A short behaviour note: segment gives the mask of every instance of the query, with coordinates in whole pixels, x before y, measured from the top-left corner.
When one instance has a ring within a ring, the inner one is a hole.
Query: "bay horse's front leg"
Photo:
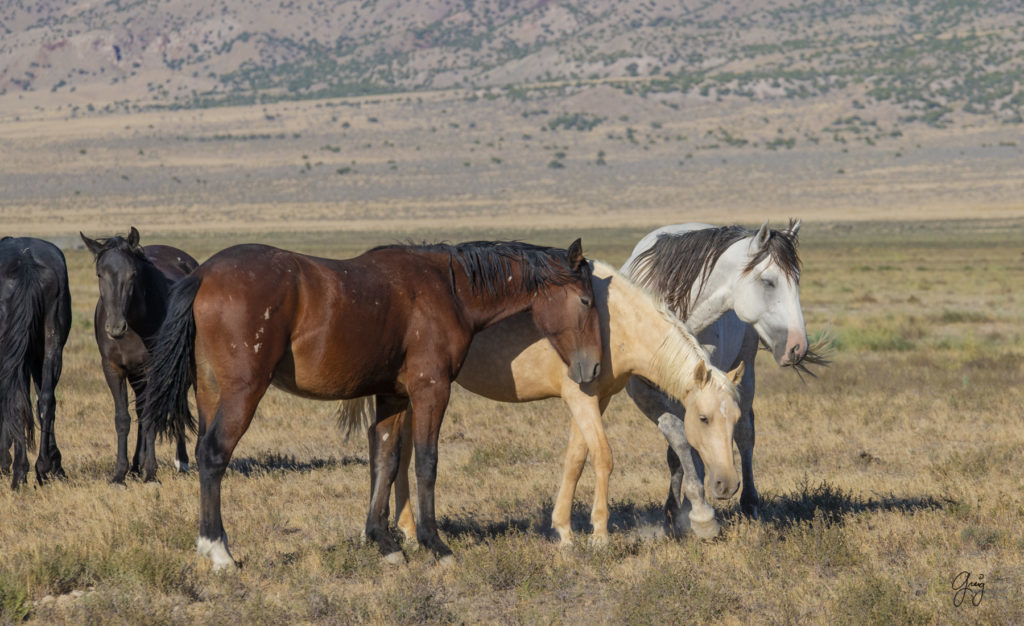
[[[440,538],[436,524],[435,509],[435,488],[438,458],[438,444],[439,432],[450,394],[450,381],[435,373],[434,378],[423,376],[410,394],[412,424],[416,455],[415,464],[417,480],[418,505],[417,538],[420,545],[428,548],[442,564],[452,563],[454,558],[450,549]]]
[[[387,507],[391,489],[398,473],[400,451],[403,445],[403,424],[409,417],[406,413],[409,403],[409,399],[401,396],[386,396],[378,395],[376,399],[377,404],[376,423],[368,430],[371,495],[365,530],[367,540],[376,542],[386,561],[392,564],[400,564],[406,561],[400,547],[391,535],[388,525],[388,512]]]

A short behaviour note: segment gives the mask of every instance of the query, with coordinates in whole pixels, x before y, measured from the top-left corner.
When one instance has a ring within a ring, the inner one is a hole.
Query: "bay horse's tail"
[[[337,420],[339,429],[344,430],[346,440],[355,432],[365,432],[375,420],[376,409],[375,396],[365,396],[356,398],[343,400],[339,402],[337,413]]]
[[[147,367],[147,385],[141,401],[141,413],[145,426],[164,436],[183,438],[186,430],[196,434],[197,426],[188,404],[188,390],[196,384],[195,348],[196,328],[192,306],[201,283],[201,277],[194,272],[171,287],[167,314],[158,332]]]
[[[50,270],[36,262],[30,251],[25,250],[23,261],[14,265],[13,289],[8,296],[6,314],[0,321],[0,346],[4,347],[0,357],[0,424],[4,431],[4,441],[17,441],[19,432],[24,432],[27,446],[32,449],[35,444],[35,426],[29,393],[30,371],[29,355],[30,345],[45,317],[45,303],[42,273]]]

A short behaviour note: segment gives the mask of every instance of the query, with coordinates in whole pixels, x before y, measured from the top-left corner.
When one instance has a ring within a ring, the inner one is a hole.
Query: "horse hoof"
[[[404,565],[406,561],[404,553],[401,551],[395,551],[383,557],[384,561],[390,565],[396,566],[400,565]]]
[[[448,568],[456,566],[456,560],[453,554],[448,554],[438,559],[438,563],[440,566]]]
[[[189,473],[189,464],[186,462],[182,462],[176,459],[175,459],[174,463],[176,468],[178,472],[183,473]]]
[[[606,534],[595,534],[590,537],[589,544],[593,547],[602,548],[607,546],[609,542],[609,536]]]
[[[690,526],[695,535],[702,539],[713,539],[719,536],[721,529],[720,524],[713,517],[709,520],[705,521],[698,521],[690,520]]]

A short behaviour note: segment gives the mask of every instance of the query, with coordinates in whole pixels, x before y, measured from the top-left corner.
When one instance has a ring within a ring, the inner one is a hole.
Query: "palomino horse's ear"
[[[710,380],[711,376],[711,371],[705,366],[705,362],[700,361],[694,371],[694,380],[699,388],[703,388]]]
[[[131,226],[129,234],[127,240],[130,246],[130,247],[134,248],[138,247],[140,239],[140,234],[138,230],[133,226]]]
[[[80,236],[83,241],[95,258],[99,253],[103,246],[98,242],[85,236],[81,231]]]
[[[582,249],[581,239],[577,238],[570,246],[568,249],[567,261],[570,268],[574,271],[578,269],[584,260]]]
[[[741,362],[736,368],[730,371],[727,375],[731,381],[734,385],[738,385],[742,379],[745,369],[745,363]]]
[[[769,222],[765,221],[761,226],[754,238],[754,247],[759,250],[766,246],[771,234],[769,227]]]
[[[793,240],[797,238],[798,232],[802,224],[802,219],[796,219],[790,218],[789,222],[789,226],[786,230],[787,233],[792,236]]]

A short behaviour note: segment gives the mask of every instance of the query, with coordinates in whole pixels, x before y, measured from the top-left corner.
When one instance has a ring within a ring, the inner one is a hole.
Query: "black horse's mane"
[[[448,255],[451,261],[457,262],[466,274],[474,291],[485,291],[492,296],[511,291],[529,291],[567,284],[578,279],[569,264],[568,250],[541,246],[515,241],[472,241],[457,244],[439,243],[382,246],[373,250],[405,248],[412,251]],[[589,271],[589,266],[584,262],[583,272]]]
[[[747,229],[738,225],[733,225],[671,234],[661,234],[652,246],[637,256],[630,265],[629,272],[637,283],[650,290],[663,299],[675,313],[685,320],[690,312],[692,286],[700,279],[703,285],[723,253],[737,241],[755,235],[757,231]],[[750,272],[769,255],[788,277],[794,280],[798,277],[800,269],[796,238],[788,231],[770,230],[767,244],[751,260],[743,272]]]
[[[97,239],[96,242],[101,246],[96,255],[97,259],[105,253],[111,251],[121,251],[134,257],[138,260],[146,263],[150,262],[141,246],[132,246],[126,238],[120,235],[116,235],[111,237],[102,239]]]

